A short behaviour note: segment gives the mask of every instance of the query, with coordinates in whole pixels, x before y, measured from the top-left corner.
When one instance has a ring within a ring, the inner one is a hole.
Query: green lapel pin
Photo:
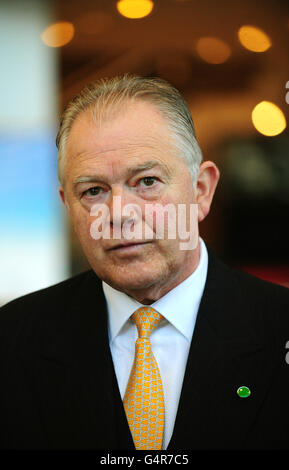
[[[240,398],[246,398],[250,396],[251,394],[251,389],[250,391],[249,387],[242,385],[244,386],[240,386],[237,390],[237,393]]]

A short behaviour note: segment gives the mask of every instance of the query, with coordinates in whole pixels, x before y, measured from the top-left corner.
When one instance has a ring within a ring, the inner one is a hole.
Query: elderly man
[[[198,225],[208,214],[219,176],[218,168],[210,161],[203,162],[189,111],[179,92],[163,80],[128,76],[95,82],[86,88],[68,105],[63,115],[58,136],[60,195],[92,269],[56,285],[15,300],[1,309],[0,321],[1,421],[0,447],[12,449],[260,449],[289,447],[288,413],[289,375],[286,346],[289,339],[288,291],[231,269],[215,258],[198,235]]]

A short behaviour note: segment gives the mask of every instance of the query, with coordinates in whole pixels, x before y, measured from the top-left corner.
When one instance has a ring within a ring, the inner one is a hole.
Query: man
[[[286,361],[286,345],[289,338],[288,290],[230,269],[215,258],[198,235],[198,225],[208,214],[219,176],[218,168],[210,160],[203,163],[190,114],[180,94],[164,80],[125,76],[94,83],[83,90],[65,109],[58,134],[60,194],[92,270],[45,289],[15,300],[1,309],[0,323],[1,347],[1,448],[26,449],[277,449],[289,447],[288,415],[289,407],[289,366]],[[188,234],[190,244],[184,247],[184,233]]]

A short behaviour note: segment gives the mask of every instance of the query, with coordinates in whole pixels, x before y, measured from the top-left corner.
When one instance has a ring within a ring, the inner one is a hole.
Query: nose
[[[112,188],[109,200],[107,203],[109,208],[110,214],[110,226],[115,229],[121,229],[124,223],[130,220],[136,223],[136,220],[141,211],[139,204],[137,203],[137,199],[132,193],[129,189],[121,185],[118,185]]]

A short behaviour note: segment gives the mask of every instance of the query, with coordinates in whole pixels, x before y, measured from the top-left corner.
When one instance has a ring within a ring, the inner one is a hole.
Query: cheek
[[[77,204],[72,207],[70,212],[70,216],[72,223],[72,224],[77,235],[82,235],[82,237],[86,235],[85,234],[89,235],[89,232],[90,226],[93,220],[93,217],[91,217],[89,211],[86,210],[80,205]]]
[[[174,231],[175,224],[176,218],[176,212],[177,206],[167,197],[158,202],[146,205],[145,210],[144,223],[155,233],[154,237],[158,239],[168,239],[168,231],[169,227]]]

